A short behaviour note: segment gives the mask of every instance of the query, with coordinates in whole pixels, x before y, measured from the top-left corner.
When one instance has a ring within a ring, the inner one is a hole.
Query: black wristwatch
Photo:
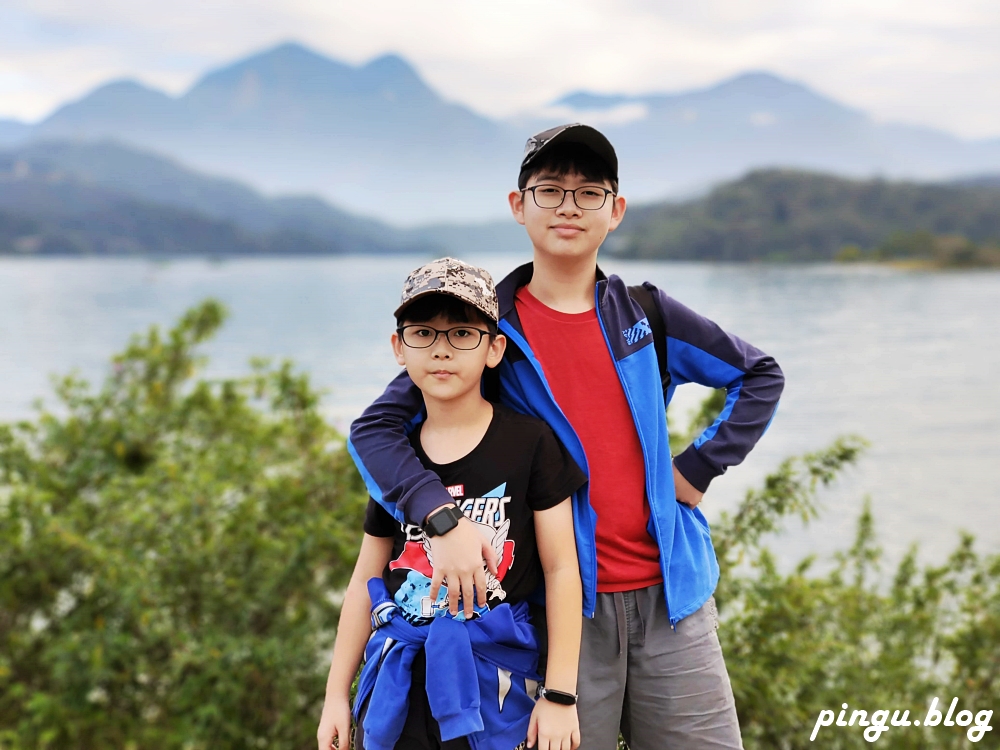
[[[431,514],[426,520],[423,529],[427,537],[441,536],[455,528],[464,515],[456,505],[446,506]]]
[[[577,702],[577,696],[574,694],[545,688],[544,686],[540,685],[537,692],[539,698],[544,698],[549,701],[561,705],[575,705]]]

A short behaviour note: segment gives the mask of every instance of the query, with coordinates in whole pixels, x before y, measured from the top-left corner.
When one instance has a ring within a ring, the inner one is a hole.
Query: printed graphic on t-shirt
[[[408,570],[406,580],[395,593],[394,599],[407,620],[415,624],[423,624],[449,611],[449,596],[447,586],[443,585],[435,602],[431,600],[430,591],[433,574],[433,555],[429,539],[418,525],[400,524],[406,540],[401,554],[389,563],[389,570]],[[483,614],[490,607],[506,599],[507,595],[501,584],[514,559],[515,541],[508,538],[511,522],[505,511],[512,498],[506,494],[506,481],[481,497],[457,498],[457,504],[465,516],[474,523],[477,530],[490,542],[499,563],[497,576],[485,568],[488,607],[476,607],[476,613]],[[461,610],[457,619],[465,619]]]

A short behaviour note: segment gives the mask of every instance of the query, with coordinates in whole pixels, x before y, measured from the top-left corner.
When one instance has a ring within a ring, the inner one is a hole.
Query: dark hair
[[[542,173],[551,174],[560,178],[572,173],[578,174],[588,181],[600,183],[607,181],[616,194],[618,190],[618,183],[610,166],[592,150],[583,144],[574,143],[554,144],[546,150],[519,175],[518,186],[522,191],[532,176]]]
[[[425,323],[439,316],[443,316],[449,323],[480,323],[485,324],[492,340],[498,334],[497,324],[472,305],[448,294],[433,293],[417,299],[405,307],[396,317],[397,325],[402,325],[406,323]]]

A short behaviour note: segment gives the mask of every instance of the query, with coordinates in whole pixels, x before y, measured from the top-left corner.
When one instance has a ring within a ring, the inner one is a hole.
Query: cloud
[[[994,96],[1000,77],[1000,8],[994,0],[840,0],[706,0],[700,3],[657,0],[554,0],[544,3],[510,0],[505,4],[444,0],[429,4],[400,0],[371,0],[365,3],[322,0],[174,0],[167,4],[129,0],[4,0],[0,13],[0,115],[39,118],[60,103],[114,77],[130,76],[177,94],[208,69],[281,41],[296,39],[334,57],[357,64],[389,50],[405,56],[444,96],[496,117],[539,108],[571,90],[634,94],[702,86],[749,69],[764,69],[802,81],[843,102],[867,110],[882,119],[922,123],[970,136],[1000,136],[1000,99]]]

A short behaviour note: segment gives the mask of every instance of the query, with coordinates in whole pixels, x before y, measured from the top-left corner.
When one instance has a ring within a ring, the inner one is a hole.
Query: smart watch
[[[540,685],[537,692],[539,698],[543,698],[551,702],[561,705],[575,705],[577,702],[577,696],[574,694],[546,688]]]
[[[423,529],[427,537],[433,537],[443,535],[455,528],[464,515],[456,505],[446,506],[431,514],[426,520]]]

